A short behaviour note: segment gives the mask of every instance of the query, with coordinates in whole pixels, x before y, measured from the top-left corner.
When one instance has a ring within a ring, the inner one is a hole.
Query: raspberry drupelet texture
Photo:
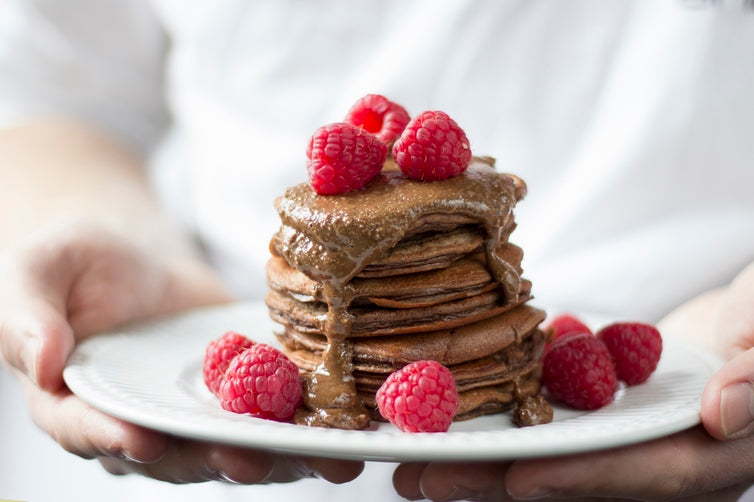
[[[471,159],[471,152],[469,142],[465,133],[452,118],[442,111],[426,111],[412,119],[406,127],[398,140],[393,145],[392,156],[406,177],[410,179],[421,181],[431,181],[443,179],[460,174],[466,170]]]
[[[562,337],[547,347],[544,353],[542,363],[542,383],[547,389],[552,397],[576,409],[589,410],[598,409],[612,402],[617,386],[617,379],[611,355],[604,343],[592,334],[584,334]]]
[[[459,404],[459,398],[453,375],[445,366],[430,360],[412,362],[390,375],[379,389],[376,396],[379,411],[382,416],[401,430],[407,432],[445,432],[449,428]]]
[[[228,366],[233,358],[237,355],[253,345],[253,341],[243,335],[233,331],[228,331],[217,339],[210,342],[206,348],[203,366],[203,375],[205,383],[208,389],[217,396],[221,381]]]
[[[258,343],[238,355],[231,361],[220,386],[219,395],[221,406],[226,410],[241,414],[246,413],[256,417],[280,421],[290,421],[302,400],[302,387],[298,367],[281,352],[268,344]]]
[[[307,169],[311,188],[319,194],[330,195],[359,190],[380,173],[383,164],[387,156],[387,146],[375,136],[363,129],[347,123],[335,123],[318,128],[311,137],[307,149]]]
[[[400,135],[410,120],[410,116],[403,106],[393,102],[380,94],[368,94],[356,101],[346,116],[345,122],[364,129],[373,134],[380,140],[388,145],[395,141]]]
[[[584,333],[593,334],[591,329],[582,321],[577,317],[572,314],[564,313],[556,316],[549,322],[545,328],[548,332],[549,338],[551,342],[563,336],[569,336],[575,334]]]
[[[658,330],[652,325],[636,322],[617,322],[601,328],[595,335],[603,341],[612,355],[616,371],[617,377],[628,385],[636,385],[645,382],[655,370],[660,359],[662,351],[662,339]]]

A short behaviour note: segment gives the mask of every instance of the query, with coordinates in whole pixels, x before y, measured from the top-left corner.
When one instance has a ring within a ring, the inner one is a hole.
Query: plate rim
[[[216,429],[199,428],[194,420],[177,421],[157,405],[143,409],[119,403],[108,391],[106,378],[98,383],[90,373],[96,369],[97,351],[113,348],[126,336],[159,336],[150,334],[175,324],[221,317],[256,317],[264,315],[270,327],[269,334],[271,338],[274,324],[266,314],[266,308],[262,302],[248,301],[199,308],[174,315],[136,323],[85,340],[75,348],[64,370],[64,379],[69,388],[88,404],[116,418],[166,433],[193,439],[286,453],[367,461],[476,460],[506,460],[572,454],[607,449],[651,440],[690,428],[701,423],[697,405],[701,399],[701,389],[693,400],[697,409],[692,411],[690,401],[684,413],[658,424],[599,436],[599,442],[570,441],[566,439],[547,446],[541,442],[498,445],[500,441],[521,438],[525,441],[538,430],[542,431],[572,425],[574,420],[585,421],[582,417],[597,417],[612,405],[594,412],[571,412],[573,416],[545,425],[523,428],[508,427],[490,430],[454,430],[444,433],[405,433],[388,424],[376,424],[377,430],[355,431],[316,428],[275,422],[227,412],[216,406],[208,406],[196,411],[209,417]],[[718,357],[690,343],[670,337],[664,337],[663,357],[672,357],[680,352],[693,355],[705,364],[709,376],[723,363]],[[465,441],[475,446],[474,452],[453,446]],[[218,334],[214,332],[195,336],[206,343]],[[467,425],[479,421],[491,422],[493,415],[467,421]],[[251,432],[240,436],[228,437],[227,430]],[[199,352],[194,359],[183,362],[184,368],[202,358]],[[374,434],[373,440],[363,440],[369,434]],[[390,440],[390,444],[383,444],[381,439]],[[618,393],[635,390],[625,388]],[[450,448],[439,445],[449,442]],[[182,385],[177,379],[172,385]]]

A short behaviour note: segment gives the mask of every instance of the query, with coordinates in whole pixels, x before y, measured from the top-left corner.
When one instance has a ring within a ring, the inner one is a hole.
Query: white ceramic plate
[[[222,410],[216,399],[204,386],[201,370],[203,354],[208,342],[228,330],[236,330],[259,342],[276,343],[273,334],[275,327],[262,304],[240,303],[232,305],[199,310],[171,318],[143,324],[89,339],[76,348],[64,372],[65,380],[72,391],[96,408],[121,419],[178,436],[297,454],[380,461],[504,459],[565,454],[608,448],[649,440],[691,427],[699,423],[700,396],[707,380],[721,364],[716,358],[678,340],[665,339],[663,355],[657,370],[645,384],[619,390],[613,403],[597,411],[587,413],[556,407],[554,421],[549,424],[524,428],[512,426],[510,414],[500,414],[454,423],[447,433],[425,434],[404,433],[389,424],[375,423],[366,431],[350,431],[308,427],[263,420]]]

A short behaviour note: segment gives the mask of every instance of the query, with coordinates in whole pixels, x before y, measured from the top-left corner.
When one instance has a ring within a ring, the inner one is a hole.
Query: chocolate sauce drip
[[[434,215],[462,215],[479,223],[486,232],[485,252],[488,266],[493,276],[502,286],[506,302],[519,302],[529,292],[522,285],[519,248],[508,244],[507,239],[515,226],[512,215],[513,206],[526,194],[526,185],[517,177],[496,172],[486,159],[475,159],[462,175],[436,182],[417,182],[406,179],[400,172],[389,166],[362,191],[333,196],[318,196],[306,183],[291,188],[275,203],[283,224],[271,243],[271,250],[297,269],[324,285],[324,295],[328,308],[325,329],[327,344],[321,363],[306,382],[305,405],[308,410],[297,415],[297,421],[305,424],[346,428],[366,428],[369,422],[369,415],[358,397],[351,371],[351,351],[349,339],[351,319],[348,309],[354,297],[347,284],[366,266],[378,259]]]

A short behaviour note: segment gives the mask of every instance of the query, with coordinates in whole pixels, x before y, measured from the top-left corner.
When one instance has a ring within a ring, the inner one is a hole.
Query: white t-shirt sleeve
[[[144,151],[151,147],[164,127],[166,118],[163,96],[163,57],[166,44],[164,34],[148,3],[141,0],[3,0],[0,6],[0,126],[12,125],[31,117],[43,115],[66,115],[92,123],[117,137],[133,148]]]

